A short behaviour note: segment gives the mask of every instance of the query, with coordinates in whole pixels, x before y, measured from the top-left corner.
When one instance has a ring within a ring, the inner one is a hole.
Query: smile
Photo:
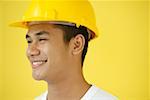
[[[48,61],[46,60],[36,60],[38,61],[33,61],[32,63],[32,67],[35,68],[36,68],[46,63]]]

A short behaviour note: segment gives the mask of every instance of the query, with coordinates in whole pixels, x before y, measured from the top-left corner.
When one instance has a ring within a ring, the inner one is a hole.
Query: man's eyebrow
[[[49,32],[43,31],[39,31],[41,32],[35,33],[36,36],[45,35],[49,35]],[[26,39],[29,38],[31,37],[27,34],[26,35]]]
[[[35,34],[36,36],[45,35],[49,35],[49,32],[45,31],[40,31],[42,32],[39,32]]]

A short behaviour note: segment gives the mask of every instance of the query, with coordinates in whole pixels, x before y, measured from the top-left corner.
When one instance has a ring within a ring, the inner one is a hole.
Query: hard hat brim
[[[49,22],[51,24],[59,24],[66,25],[73,26],[77,25],[74,23],[62,21],[17,21],[15,22],[14,22],[10,24],[9,25],[9,26],[14,27],[22,28],[27,29],[29,28],[28,25],[29,27],[28,23],[32,22],[36,22],[34,23],[39,22],[44,22],[42,23],[47,22]],[[98,32],[98,31],[97,27],[93,32],[90,28],[87,27],[87,28],[89,31],[88,32],[90,33],[89,40],[91,40],[99,36],[96,35],[98,34],[94,34]],[[85,25],[85,27],[86,27],[86,26]]]

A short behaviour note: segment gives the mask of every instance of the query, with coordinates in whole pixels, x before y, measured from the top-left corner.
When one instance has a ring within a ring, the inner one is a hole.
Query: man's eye
[[[46,41],[48,39],[39,39],[39,41]]]

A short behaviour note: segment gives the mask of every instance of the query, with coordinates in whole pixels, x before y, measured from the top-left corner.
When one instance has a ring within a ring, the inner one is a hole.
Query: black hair
[[[87,34],[89,34],[86,27],[80,25],[78,29],[76,26],[71,26],[58,24],[55,26],[57,26],[63,30],[64,32],[63,38],[65,43],[69,43],[72,38],[79,34],[83,35],[84,39],[85,39],[85,43],[84,48],[82,52],[82,55],[81,58],[82,56],[81,63],[83,67],[83,63],[87,52],[88,46],[88,39],[89,41],[88,37],[89,35]]]

